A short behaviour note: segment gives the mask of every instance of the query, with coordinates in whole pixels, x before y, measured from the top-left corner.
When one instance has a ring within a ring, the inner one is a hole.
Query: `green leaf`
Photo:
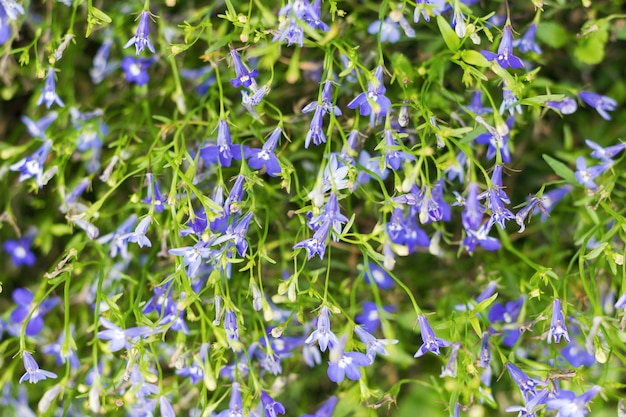
[[[553,48],[560,48],[566,45],[570,40],[570,36],[564,27],[558,24],[553,22],[543,22],[537,26],[537,31],[536,33],[537,37],[540,41]]]
[[[570,169],[563,163],[557,160],[546,154],[543,154],[542,157],[546,162],[553,170],[557,175],[564,179],[568,182],[572,184],[577,184],[577,181],[573,171]]]
[[[458,37],[446,19],[439,15],[437,18],[437,23],[444,40],[449,50],[455,52],[459,49],[460,45],[460,41]]]
[[[92,7],[90,11],[91,15],[95,18],[104,23],[108,24],[112,22],[112,20],[107,14],[100,10],[94,7]]]
[[[603,60],[605,53],[605,46],[608,39],[608,30],[604,27],[584,37],[580,40],[574,52],[577,59],[584,63],[589,65],[598,64]]]
[[[461,52],[461,59],[468,64],[480,67],[486,67],[490,66],[490,63],[480,52],[472,50],[466,50]]]

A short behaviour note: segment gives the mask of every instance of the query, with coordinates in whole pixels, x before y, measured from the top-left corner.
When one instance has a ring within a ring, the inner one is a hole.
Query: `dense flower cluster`
[[[0,0],[0,62],[3,97],[17,113],[1,120],[0,175],[6,200],[0,220],[6,298],[0,299],[0,332],[7,369],[0,398],[0,408],[16,415],[49,415],[208,416],[230,417],[296,415],[330,417],[337,407],[354,411],[396,403],[411,410],[415,405],[412,394],[399,393],[403,383],[428,388],[438,406],[419,411],[425,415],[483,415],[485,407],[526,416],[585,416],[596,403],[615,401],[620,377],[611,369],[624,367],[619,345],[626,323],[624,259],[623,152],[626,146],[605,130],[583,130],[577,118],[600,125],[620,116],[618,100],[595,92],[607,90],[604,83],[564,70],[557,51],[568,42],[566,24],[542,21],[559,13],[563,5],[496,5],[472,0],[418,0],[412,3],[286,1],[281,5],[230,1],[203,6],[166,1],[162,6],[146,0],[133,27],[129,5],[58,0],[43,6]],[[577,66],[595,63],[594,46],[605,48],[612,15],[578,33]],[[533,138],[547,131],[565,139],[543,144]],[[510,395],[494,395],[492,384],[500,378]],[[433,360],[441,364],[439,379],[430,375]],[[623,99],[619,87],[607,93]]]

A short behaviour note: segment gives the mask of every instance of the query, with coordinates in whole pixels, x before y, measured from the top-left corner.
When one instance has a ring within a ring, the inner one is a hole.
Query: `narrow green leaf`
[[[437,18],[437,23],[444,40],[449,50],[455,52],[459,49],[460,45],[460,41],[458,37],[446,19],[439,15]]]
[[[573,171],[570,169],[563,163],[557,160],[546,154],[543,154],[542,157],[546,162],[553,170],[557,175],[564,179],[568,182],[572,184],[577,184],[577,181]]]

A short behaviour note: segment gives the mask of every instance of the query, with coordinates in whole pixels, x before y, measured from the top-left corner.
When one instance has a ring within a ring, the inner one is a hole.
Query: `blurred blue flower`
[[[578,95],[584,102],[590,106],[595,108],[602,118],[606,120],[611,120],[611,118],[607,111],[614,111],[617,107],[617,102],[613,99],[607,96],[603,96],[596,93],[583,91],[578,93]]]
[[[45,86],[39,99],[36,105],[42,105],[45,101],[46,108],[50,108],[53,103],[55,103],[61,107],[65,106],[63,102],[60,98],[56,92],[55,79],[55,71],[51,66],[48,71],[45,83]]]
[[[538,54],[542,54],[541,48],[536,44],[535,39],[537,25],[533,22],[529,27],[526,32],[521,38],[516,40],[512,43],[513,47],[518,47],[521,53],[526,53],[531,51]]]
[[[125,77],[128,82],[135,83],[140,86],[147,84],[149,80],[149,75],[147,71],[152,64],[156,62],[156,58],[135,58],[131,56],[125,56],[122,60],[120,65],[125,74]]]
[[[19,383],[21,383],[27,380],[32,384],[34,384],[40,381],[49,378],[54,379],[58,378],[56,374],[52,372],[40,369],[38,364],[30,353],[24,351],[22,355],[24,366],[26,373],[20,378]]]
[[[29,235],[22,237],[18,240],[6,240],[3,244],[3,249],[11,256],[11,261],[16,267],[23,266],[33,266],[37,260],[31,249],[31,247],[34,235],[30,234]]]

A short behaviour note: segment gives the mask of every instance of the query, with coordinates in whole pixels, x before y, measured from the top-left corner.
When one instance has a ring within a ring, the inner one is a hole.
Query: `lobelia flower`
[[[615,304],[614,307],[614,308],[619,309],[625,309],[626,307],[626,292],[624,292],[618,299]]]
[[[368,91],[361,93],[346,106],[351,109],[359,108],[360,115],[367,116],[371,114],[370,121],[370,125],[373,126],[375,118],[377,115],[385,116],[388,110],[391,105],[391,101],[384,95],[386,91],[382,80],[383,74],[383,70],[382,66],[378,66],[374,72],[374,79],[368,82]]]
[[[304,343],[310,345],[317,341],[320,349],[323,353],[329,346],[331,349],[338,344],[338,340],[334,333],[330,329],[329,310],[327,306],[323,306],[320,311],[315,330],[308,336]]]
[[[285,414],[286,411],[284,407],[281,403],[276,401],[264,390],[262,390],[260,399],[264,410],[264,417],[277,417],[278,414]]]
[[[545,105],[550,108],[557,110],[563,114],[567,115],[568,114],[572,114],[577,111],[578,106],[576,100],[570,97],[567,97],[560,101],[546,101]]]
[[[151,222],[151,216],[147,216],[141,220],[135,229],[133,233],[127,233],[117,238],[120,240],[125,240],[128,242],[132,242],[136,243],[141,247],[148,246],[146,247],[151,247],[151,242],[146,236],[149,227]]]
[[[476,143],[482,144],[488,146],[486,157],[487,159],[492,160],[498,153],[502,159],[502,163],[506,164],[510,162],[509,135],[515,119],[513,115],[507,119],[506,124],[499,125],[495,128],[485,123],[481,116],[477,116],[476,121],[486,127],[488,132],[479,135],[474,139]]]
[[[24,15],[24,10],[23,6],[16,2],[16,0],[0,0],[0,10],[3,10],[9,20],[16,20],[19,15]]]
[[[385,348],[386,345],[393,344],[397,344],[399,340],[391,339],[377,339],[369,332],[361,326],[356,326],[355,331],[360,339],[366,346],[366,355],[370,360],[370,364],[373,362],[377,354],[387,356],[389,356],[389,354]]]
[[[125,74],[125,77],[128,82],[135,83],[139,86],[142,86],[148,83],[149,79],[148,69],[152,64],[156,62],[156,58],[135,58],[131,56],[125,56],[122,60],[120,65]]]
[[[560,187],[543,194],[540,202],[535,209],[533,214],[537,214],[541,210],[541,220],[542,222],[546,221],[550,213],[556,204],[562,200],[573,188],[571,185],[567,184],[567,185]]]
[[[328,364],[327,374],[330,380],[336,383],[342,382],[346,377],[351,380],[359,380],[361,377],[361,372],[358,366],[369,366],[371,363],[370,358],[365,354],[358,352],[344,352],[342,346],[339,344],[333,348],[333,352],[331,352],[331,359]],[[334,356],[336,360],[332,360]]]
[[[192,69],[186,68],[181,69],[180,74],[183,79],[188,80],[194,83],[195,87],[194,88],[197,94],[202,96],[206,95],[210,87],[214,85],[216,81],[216,78],[210,65],[205,65],[207,66]]]
[[[446,0],[416,0],[416,7],[414,11],[414,22],[418,23],[420,19],[420,15],[423,16],[425,21],[429,23],[431,15],[437,16],[444,12],[448,6]]]
[[[279,161],[275,153],[276,147],[282,133],[281,127],[277,127],[272,133],[261,149],[244,147],[244,155],[250,168],[260,170],[264,168],[266,173],[273,177],[279,176],[282,171]]]
[[[465,17],[462,11],[459,7],[455,7],[451,20],[451,26],[455,31],[456,35],[461,39],[465,37],[467,29],[465,22]]]
[[[549,344],[551,343],[553,338],[555,343],[559,343],[562,336],[569,344],[570,340],[569,335],[567,330],[565,326],[565,322],[562,310],[561,302],[558,298],[553,300],[553,311],[550,328],[548,333],[547,340]]]
[[[493,305],[488,314],[488,321],[493,324],[500,322],[505,322],[503,343],[508,347],[514,346],[521,334],[519,329],[514,329],[506,328],[512,326],[517,319],[521,311],[524,301],[523,297],[521,297],[514,301],[510,301],[503,305],[500,302]]]
[[[480,90],[474,92],[471,104],[462,108],[465,110],[468,110],[478,116],[485,114],[492,113],[493,109],[489,107],[482,107],[482,94]]]
[[[69,360],[71,368],[76,369],[80,366],[80,363],[75,350],[71,346],[71,344],[67,344],[67,348],[65,348],[66,332],[62,330],[57,339],[54,343],[44,345],[41,349],[41,353],[48,355],[54,355],[57,365],[61,366]],[[74,333],[73,325],[69,332]]]
[[[602,388],[598,386],[594,386],[580,396],[576,396],[573,392],[565,390],[560,390],[555,394],[555,398],[547,401],[548,410],[558,410],[556,417],[584,417],[589,413],[588,404],[596,395],[602,391]]]
[[[611,116],[606,112],[615,110],[617,106],[617,102],[613,99],[607,96],[603,96],[596,93],[583,91],[578,93],[578,95],[584,102],[590,106],[595,108],[602,118],[606,120],[611,120]]]
[[[375,285],[384,290],[392,288],[394,284],[394,280],[388,273],[385,269],[373,262],[368,262],[367,268],[364,268],[364,279],[366,283],[371,284],[377,284]]]
[[[530,378],[527,375],[511,362],[508,362],[506,365],[508,371],[513,380],[519,388],[524,398],[527,399],[531,398],[537,395],[536,388],[538,386],[545,386],[548,384],[544,382]]]
[[[45,131],[51,124],[51,123],[57,119],[58,115],[57,111],[51,111],[43,117],[37,121],[34,121],[26,116],[21,117],[22,122],[25,124],[28,131],[30,135],[41,140],[46,141],[48,138],[45,133]]]
[[[147,191],[147,196],[142,201],[147,204],[150,204],[155,211],[161,213],[164,209],[164,203],[168,200],[161,193],[159,189],[158,182],[154,180],[154,177],[152,173],[146,173],[146,180],[148,184]]]
[[[378,34],[380,31],[380,42],[384,42],[395,43],[399,41],[401,36],[401,33],[398,27],[398,23],[390,18],[392,17],[386,17],[383,21],[377,20],[371,23],[368,28],[367,32],[372,35]]]
[[[503,100],[500,106],[499,111],[500,114],[504,114],[505,111],[508,110],[511,117],[517,112],[518,114],[522,114],[522,110],[521,106],[511,90],[507,86],[506,82],[503,82]]]
[[[45,102],[46,108],[50,108],[52,104],[55,103],[61,107],[64,107],[64,104],[56,92],[55,79],[55,71],[51,66],[48,71],[45,83],[45,86],[39,99],[36,105],[40,105]]]
[[[9,25],[9,21],[7,17],[6,13],[3,7],[0,7],[0,45],[5,44],[9,39],[11,35],[11,29]]]
[[[229,226],[225,235],[218,237],[211,245],[216,245],[229,240],[232,240],[235,244],[239,256],[244,257],[247,251],[248,243],[246,237],[250,222],[253,216],[252,211],[240,219],[236,226]]]
[[[159,404],[161,415],[163,417],[176,417],[176,414],[169,400],[164,396],[160,396],[159,399]]]
[[[232,385],[231,397],[229,403],[229,408],[219,413],[218,413],[216,417],[243,417],[243,406],[241,394],[240,389],[240,384],[234,381]]]
[[[584,348],[574,341],[566,346],[560,353],[567,361],[573,368],[578,368],[584,365],[590,367],[595,363],[595,356],[591,354]]]
[[[154,47],[149,37],[149,20],[150,12],[147,10],[142,10],[139,17],[139,23],[137,27],[136,35],[131,38],[124,46],[125,49],[134,44],[136,48],[136,55],[138,56],[145,49],[146,45],[152,53],[156,52]]]
[[[363,313],[359,314],[355,316],[355,322],[362,326],[366,330],[371,333],[375,332],[380,324],[380,315],[378,307],[374,302],[365,301],[363,304]],[[382,313],[390,313],[396,310],[394,306],[382,306]]]
[[[129,259],[127,246],[128,240],[123,237],[128,235],[134,226],[137,220],[137,215],[132,214],[113,232],[98,238],[97,242],[101,244],[109,243],[109,255],[112,259],[120,253],[123,259]]]
[[[577,169],[575,172],[575,176],[579,184],[593,190],[597,189],[597,186],[593,180],[605,172],[610,169],[613,163],[612,161],[604,162],[599,165],[591,167],[587,167],[586,160],[582,155],[577,158],[576,165]]]
[[[518,412],[518,417],[536,417],[536,412],[538,411],[538,407],[545,404],[549,394],[550,394],[550,390],[544,389],[531,398],[527,400],[525,406],[510,406],[505,408],[505,412]]]
[[[258,70],[256,69],[249,71],[246,66],[242,61],[236,49],[230,48],[230,53],[233,60],[233,64],[235,68],[235,73],[236,77],[231,80],[231,84],[236,88],[237,88],[243,85],[243,87],[248,88],[253,84],[254,78],[258,76]]]
[[[457,374],[457,364],[458,354],[462,344],[458,342],[451,345],[451,350],[449,359],[445,367],[442,367],[442,371],[439,378],[448,377],[456,378]]]
[[[107,37],[99,48],[94,56],[93,63],[93,68],[90,69],[90,76],[92,80],[95,84],[99,84],[108,74],[112,72],[114,68],[113,64],[107,62],[110,51],[113,44],[113,40],[111,37]]]
[[[506,69],[510,67],[513,68],[520,68],[524,67],[523,61],[519,58],[513,55],[512,33],[512,29],[509,24],[505,24],[501,41],[497,53],[490,52],[482,49],[481,54],[489,61],[496,61],[502,68]]]
[[[20,378],[19,383],[21,383],[27,380],[32,384],[39,382],[48,378],[54,379],[58,378],[56,374],[52,372],[40,369],[38,364],[30,353],[24,351],[22,355],[24,366],[26,373]]]
[[[626,149],[626,143],[622,143],[604,148],[598,144],[590,140],[586,139],[585,142],[587,146],[593,150],[591,154],[593,158],[599,159],[603,162],[613,162],[612,159],[614,157],[625,149]]]
[[[239,339],[239,334],[237,322],[237,317],[235,312],[231,310],[226,310],[224,318],[224,327],[226,334],[227,339],[232,348],[233,345],[232,342],[237,342]]]
[[[131,349],[134,343],[136,343],[139,338],[146,337],[153,334],[153,330],[146,326],[132,327],[124,330],[108,320],[102,317],[101,316],[99,322],[106,330],[99,331],[97,335],[100,340],[110,340],[109,347],[110,352],[115,352],[124,348]]]
[[[491,354],[489,346],[489,332],[485,331],[482,335],[481,347],[478,366],[482,368],[489,368],[491,359]]]
[[[194,277],[202,265],[202,261],[211,258],[211,251],[208,246],[208,243],[201,240],[192,247],[173,248],[168,250],[168,253],[177,256],[183,256],[183,264],[186,268],[187,277]]]
[[[535,40],[537,25],[533,22],[529,27],[526,32],[521,39],[516,40],[512,42],[513,47],[518,47],[521,53],[525,53],[530,52],[534,52],[538,54],[542,54],[541,48],[536,44]]]
[[[30,317],[25,327],[25,334],[28,336],[34,336],[38,334],[43,330],[44,324],[43,316],[60,302],[57,298],[49,298],[42,301],[37,305],[34,301],[34,296],[28,289],[22,288],[16,288],[11,295],[16,305],[15,309],[11,312],[10,317],[11,322],[15,324],[23,324],[30,314]]]
[[[452,343],[446,340],[439,338],[437,338],[433,330],[427,320],[426,316],[422,314],[418,316],[423,343],[414,356],[415,358],[423,356],[427,352],[429,351],[437,355],[440,355],[439,347],[449,347]]]
[[[44,173],[43,166],[47,158],[52,146],[52,141],[47,139],[41,147],[36,150],[32,155],[25,158],[10,166],[9,169],[12,171],[19,171],[20,175],[18,181],[22,182],[27,179],[34,177],[37,184],[41,189],[45,185],[43,179]]]
[[[218,123],[218,127],[217,144],[215,145],[211,144],[204,147],[200,150],[200,155],[207,164],[210,165],[214,164],[219,161],[221,166],[226,167],[230,167],[234,156],[233,151],[234,147],[232,143],[231,135],[226,120],[220,119]]]
[[[306,414],[299,417],[331,417],[338,402],[338,398],[336,396],[332,396],[313,414]]]
[[[385,142],[384,149],[383,147],[385,158],[385,168],[389,168],[395,171],[400,170],[402,162],[414,161],[415,157],[410,153],[403,151],[396,141],[393,134],[395,132],[391,129],[384,129],[383,135]]]
[[[16,267],[23,266],[33,266],[37,260],[31,249],[32,242],[34,238],[34,234],[29,234],[17,240],[6,240],[3,244],[3,250],[10,255],[11,261]]]

